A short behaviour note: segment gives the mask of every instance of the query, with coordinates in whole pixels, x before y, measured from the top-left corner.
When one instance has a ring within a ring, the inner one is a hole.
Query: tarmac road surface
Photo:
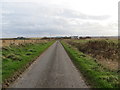
[[[48,48],[35,62],[21,75],[11,86],[10,84],[10,88],[86,88],[88,87],[82,77],[81,74],[76,68],[73,64],[63,47],[59,41],[56,41],[53,45]]]

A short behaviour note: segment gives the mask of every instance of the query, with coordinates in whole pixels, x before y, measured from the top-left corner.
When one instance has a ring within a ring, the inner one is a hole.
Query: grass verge
[[[28,44],[16,46],[3,47],[2,50],[2,82],[7,84],[7,85],[20,75],[37,57],[50,46],[55,42],[53,41],[49,41],[51,42],[42,43]]]
[[[62,42],[62,44],[70,57],[73,61],[73,62],[75,65],[80,71],[86,79],[88,83],[93,87],[91,88],[117,88],[119,87],[119,83],[118,74],[117,72],[112,72],[103,67],[94,60],[93,58],[86,55],[81,52],[80,52],[76,49],[64,42]]]

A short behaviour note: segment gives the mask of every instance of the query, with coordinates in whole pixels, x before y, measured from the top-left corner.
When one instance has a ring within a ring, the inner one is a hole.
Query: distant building
[[[71,36],[71,39],[79,39],[79,36]]]

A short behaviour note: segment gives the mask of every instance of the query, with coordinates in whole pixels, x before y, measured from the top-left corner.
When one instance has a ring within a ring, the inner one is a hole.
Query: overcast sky
[[[8,37],[6,38],[13,37],[23,36],[28,37],[32,37],[53,36],[69,36],[73,35],[86,36],[113,36],[118,35],[118,1],[120,1],[120,0],[1,0],[0,7],[0,21],[2,18],[2,22],[0,22],[0,30],[2,25],[2,37]]]

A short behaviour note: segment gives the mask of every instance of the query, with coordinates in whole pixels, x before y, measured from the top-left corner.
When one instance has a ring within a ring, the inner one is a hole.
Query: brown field
[[[118,49],[118,39],[112,38],[107,39],[105,38],[96,38],[92,39],[87,39],[71,40],[65,40],[67,43],[73,46],[79,50],[80,51],[90,56],[91,56],[96,59],[96,62],[100,63],[102,65],[106,68],[110,69],[111,70],[116,70],[114,71],[118,70],[118,62],[119,56],[118,58],[118,53],[120,53]]]
[[[12,45],[19,45],[29,43],[37,43],[42,42],[40,43],[45,42],[47,42],[47,40],[39,40],[35,39],[37,40],[0,40],[0,47],[2,47]]]

